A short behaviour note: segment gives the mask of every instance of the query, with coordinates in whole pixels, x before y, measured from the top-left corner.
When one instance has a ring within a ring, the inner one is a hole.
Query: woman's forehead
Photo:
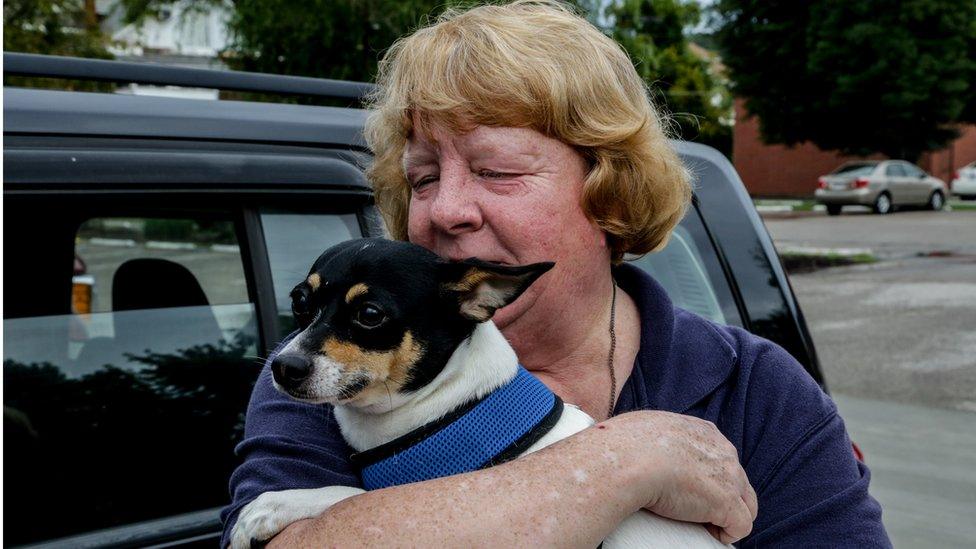
[[[427,132],[415,132],[408,138],[404,151],[404,160],[435,155],[447,147],[467,154],[483,155],[506,154],[534,154],[540,152],[544,144],[551,139],[530,128],[476,126],[469,131],[457,132],[441,125],[432,125]]]

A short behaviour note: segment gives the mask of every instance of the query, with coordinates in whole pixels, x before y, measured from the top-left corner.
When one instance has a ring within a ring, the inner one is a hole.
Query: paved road
[[[873,474],[871,492],[883,505],[885,523],[896,547],[976,547],[976,270],[976,212],[927,213],[913,212],[882,216],[846,213],[841,216],[766,216],[765,220],[777,246],[846,247],[871,248],[882,261],[874,264],[832,268],[790,277],[816,344],[826,378],[854,440],[863,448]]]
[[[814,338],[827,381],[831,389],[850,395],[976,411],[976,210],[944,213],[902,212],[886,216],[854,213],[831,218],[823,214],[788,218],[766,216],[765,222],[778,247],[794,246],[871,248],[880,259],[879,263],[828,269],[790,276],[791,281]]]
[[[966,410],[976,412],[976,256],[966,257],[917,257],[865,265],[835,268],[791,276],[791,282],[812,333],[828,385],[832,390],[852,395]]]
[[[880,258],[903,258],[921,252],[945,251],[957,254],[976,255],[976,211],[931,212],[919,211],[897,212],[883,217],[865,212],[850,212],[845,211],[841,216],[829,217],[822,213],[772,214],[764,215],[764,220],[777,245],[801,246],[868,247]]]
[[[861,447],[872,474],[870,492],[882,505],[884,523],[896,548],[927,548],[973,547],[976,543],[976,464],[973,457],[976,450],[976,414],[863,399],[835,394],[835,398],[852,438]]]

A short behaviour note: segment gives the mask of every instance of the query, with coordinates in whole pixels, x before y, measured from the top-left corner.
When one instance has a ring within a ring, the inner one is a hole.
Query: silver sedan
[[[845,163],[831,173],[819,178],[815,196],[817,202],[826,205],[828,215],[838,215],[844,205],[861,205],[871,207],[875,213],[886,214],[899,206],[926,206],[932,210],[942,210],[949,191],[945,182],[928,174],[913,164],[900,160],[860,161]]]

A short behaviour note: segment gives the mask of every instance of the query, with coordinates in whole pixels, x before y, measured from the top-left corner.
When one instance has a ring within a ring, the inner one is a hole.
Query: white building
[[[96,10],[102,17],[102,29],[113,40],[108,50],[119,60],[137,62],[152,62],[184,67],[225,69],[226,65],[220,60],[220,53],[228,47],[228,33],[227,26],[232,10],[229,2],[220,7],[208,3],[182,0],[162,9],[159,17],[148,17],[136,24],[122,24],[122,9],[117,0],[97,0]],[[140,95],[159,95],[206,99],[217,99],[217,90],[151,86],[131,84],[127,87],[118,89],[119,93],[130,93]]]

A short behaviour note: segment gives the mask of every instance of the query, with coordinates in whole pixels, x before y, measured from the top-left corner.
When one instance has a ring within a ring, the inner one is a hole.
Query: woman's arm
[[[715,524],[721,541],[728,543],[748,535],[756,514],[755,495],[738,463],[735,449],[711,424],[694,418],[661,412],[635,412],[615,417],[542,450],[500,466],[461,475],[364,493],[342,501],[317,518],[295,522],[272,540],[271,547],[338,545],[387,545],[496,546],[529,545],[595,547],[626,517],[643,507],[675,519]]]

